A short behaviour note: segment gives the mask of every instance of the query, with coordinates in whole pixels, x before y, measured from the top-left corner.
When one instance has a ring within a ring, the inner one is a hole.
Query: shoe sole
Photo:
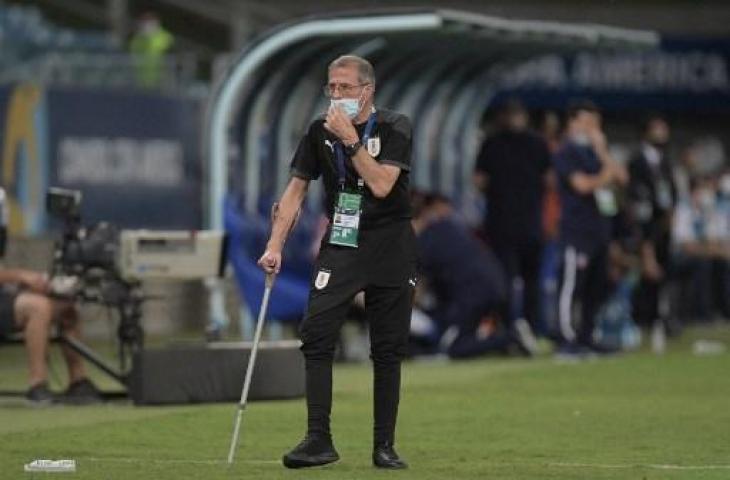
[[[286,468],[293,469],[306,468],[322,466],[336,462],[341,458],[338,456],[325,456],[311,457],[307,459],[297,458],[292,458],[285,455],[282,459],[283,464]]]
[[[389,470],[404,470],[408,468],[408,464],[398,465],[388,465],[373,463],[374,468]]]

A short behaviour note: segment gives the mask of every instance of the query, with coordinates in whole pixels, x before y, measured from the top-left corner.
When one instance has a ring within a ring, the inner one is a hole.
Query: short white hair
[[[354,55],[342,55],[331,62],[328,67],[328,72],[335,68],[349,67],[353,66],[357,67],[358,75],[358,79],[361,84],[375,84],[375,80],[374,69],[371,63],[367,60],[361,57]]]

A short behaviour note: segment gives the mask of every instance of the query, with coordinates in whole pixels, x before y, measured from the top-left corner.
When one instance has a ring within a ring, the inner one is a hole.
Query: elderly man
[[[49,404],[58,399],[49,389],[47,381],[48,374],[47,361],[49,338],[53,322],[57,323],[66,335],[75,338],[81,337],[77,312],[72,303],[53,300],[47,296],[49,286],[45,274],[28,270],[0,268],[0,336],[23,331],[29,366],[29,388],[26,394],[27,400],[34,404]],[[61,349],[69,372],[69,386],[61,400],[71,403],[89,403],[100,399],[99,393],[95,387],[87,378],[84,364],[79,354],[64,344]]]
[[[281,250],[311,181],[323,176],[329,226],[323,239],[312,277],[307,311],[300,328],[306,371],[306,396],[308,412],[308,429],[304,440],[282,459],[287,468],[296,468],[323,465],[340,459],[331,441],[330,414],[332,403],[332,364],[338,333],[353,298],[358,292],[364,291],[366,316],[370,326],[371,356],[374,367],[374,444],[372,460],[376,467],[394,469],[406,467],[393,448],[400,389],[400,364],[406,353],[413,296],[416,283],[416,258],[415,237],[410,222],[409,176],[411,152],[411,128],[408,118],[398,113],[374,107],[375,77],[371,64],[358,56],[346,55],[330,63],[324,93],[332,100],[327,114],[313,121],[299,144],[291,165],[291,179],[282,196],[266,249],[258,264],[269,274],[278,272],[282,261]]]

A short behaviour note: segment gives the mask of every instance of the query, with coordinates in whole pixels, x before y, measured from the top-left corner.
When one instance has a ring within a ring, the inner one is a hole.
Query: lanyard
[[[334,145],[334,149],[336,158],[336,164],[338,172],[338,181],[340,189],[344,190],[346,178],[346,172],[344,146],[341,141],[338,140]],[[376,112],[374,111],[369,115],[362,139],[362,144],[366,145],[373,131],[376,121]],[[362,185],[361,180],[358,177],[358,185],[361,189]]]

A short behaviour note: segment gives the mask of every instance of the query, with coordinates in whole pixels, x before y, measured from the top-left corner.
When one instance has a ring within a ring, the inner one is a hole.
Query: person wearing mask
[[[498,114],[498,131],[484,141],[477,159],[473,178],[477,188],[486,194],[487,212],[485,227],[487,237],[508,278],[508,296],[513,304],[510,323],[525,345],[533,352],[537,347],[533,332],[539,313],[539,277],[542,249],[542,211],[544,188],[550,163],[550,154],[545,139],[528,129],[529,115],[520,101],[512,99],[504,103]],[[522,298],[518,300],[514,298],[515,287],[521,284]]]
[[[634,299],[634,317],[638,323],[646,327],[652,326],[657,345],[661,344],[667,326],[668,314],[661,306],[667,303],[661,301],[667,283],[670,267],[671,223],[677,198],[677,194],[667,148],[670,137],[670,128],[665,119],[658,115],[651,115],[644,121],[642,128],[642,141],[638,149],[631,157],[629,163],[630,179],[628,193],[633,218],[639,228],[640,241],[639,254],[641,269],[641,280]]]
[[[286,468],[310,467],[335,462],[340,458],[334,447],[330,430],[330,416],[332,405],[332,365],[339,332],[354,297],[360,292],[365,292],[365,315],[369,324],[374,375],[373,465],[379,468],[402,469],[408,466],[393,449],[400,393],[401,363],[406,354],[413,298],[417,281],[415,236],[410,220],[409,174],[411,163],[411,123],[405,115],[385,109],[376,109],[374,104],[375,78],[372,64],[360,57],[346,54],[330,63],[324,93],[332,99],[327,113],[313,121],[300,142],[291,164],[291,178],[283,194],[273,222],[271,236],[258,263],[267,274],[280,271],[283,246],[303,201],[309,182],[323,177],[329,227],[322,240],[312,277],[308,306],[300,327],[306,374],[307,430],[304,440],[282,458]]]
[[[134,59],[139,85],[145,88],[159,88],[163,79],[165,56],[174,44],[174,38],[161,24],[159,18],[155,13],[147,12],[140,17],[138,27],[130,42],[130,50]]]
[[[605,135],[602,130],[600,113],[596,105],[589,101],[579,101],[570,105],[567,113],[566,136],[564,143],[552,158],[557,175],[562,211],[560,224],[561,264],[559,295],[558,299],[559,353],[570,355],[602,350],[593,340],[595,316],[608,291],[607,261],[611,234],[611,218],[618,212],[616,199],[611,187],[615,185],[625,185],[628,181],[628,172],[614,160],[609,152]],[[581,321],[577,322],[573,315],[575,303],[581,304]]]
[[[689,280],[680,291],[680,303],[685,317],[694,317],[698,320],[707,321],[711,319],[716,309],[727,315],[728,283],[728,270],[730,263],[730,210],[730,181],[730,177],[721,177],[719,183],[716,176],[697,176],[692,180],[689,200],[679,202],[675,210],[672,235],[675,262],[680,276]]]

